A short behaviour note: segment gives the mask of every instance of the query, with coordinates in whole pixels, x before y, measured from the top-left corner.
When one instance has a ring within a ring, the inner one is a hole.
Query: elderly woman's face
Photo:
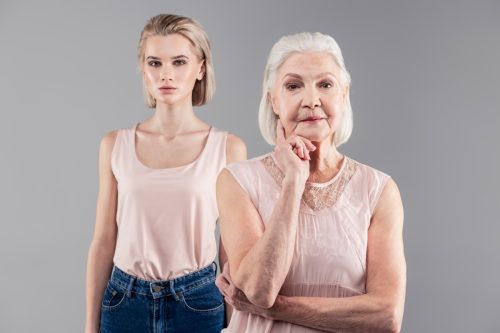
[[[285,129],[285,135],[295,134],[306,138],[312,141],[321,142],[327,139],[332,139],[345,107],[348,90],[348,86],[342,85],[340,77],[340,69],[337,65],[332,55],[324,52],[313,52],[309,53],[298,53],[290,56],[279,68],[275,84],[269,96],[272,103],[274,112],[278,115]]]

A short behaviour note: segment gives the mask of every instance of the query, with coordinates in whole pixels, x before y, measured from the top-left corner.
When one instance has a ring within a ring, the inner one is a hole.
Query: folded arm
[[[230,287],[230,279],[221,289],[230,303],[238,310],[249,312],[268,318],[331,332],[400,332],[404,307],[406,276],[406,267],[402,239],[403,211],[400,195],[396,185],[393,181],[389,180],[374,211],[368,235],[367,270],[367,291],[364,295],[343,298],[307,297],[290,297],[279,295],[271,308],[267,309],[255,305],[247,301],[244,293]]]
[[[231,275],[235,285],[242,290],[251,302],[267,309],[272,306],[287,274],[292,261],[295,242],[300,200],[304,186],[294,179],[288,178],[283,181],[281,193],[270,218],[265,227],[257,210],[246,192],[242,189],[233,176],[228,170],[223,170],[219,176],[217,183],[217,197],[220,215],[219,219],[223,244],[228,256]]]

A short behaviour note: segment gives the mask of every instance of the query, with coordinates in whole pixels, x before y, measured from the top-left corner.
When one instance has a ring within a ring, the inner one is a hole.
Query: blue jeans
[[[101,310],[100,333],[124,333],[131,332],[135,333],[194,332],[220,332],[224,324],[224,300],[215,284],[216,266],[214,262],[209,266],[176,279],[164,281],[148,281],[137,278],[122,271],[115,266],[104,293]]]

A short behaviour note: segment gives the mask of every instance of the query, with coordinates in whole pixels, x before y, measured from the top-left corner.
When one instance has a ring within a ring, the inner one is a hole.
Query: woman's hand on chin
[[[285,179],[290,179],[298,181],[302,185],[304,185],[309,176],[309,170],[310,152],[315,150],[316,148],[310,140],[292,133],[288,138],[285,138],[284,128],[280,120],[277,121],[277,143],[274,150],[274,158],[276,163],[282,172]]]

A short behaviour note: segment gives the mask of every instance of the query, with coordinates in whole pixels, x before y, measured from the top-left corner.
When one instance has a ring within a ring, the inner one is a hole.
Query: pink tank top
[[[227,132],[211,128],[203,150],[196,160],[184,166],[161,169],[152,169],[142,164],[137,157],[135,147],[135,127],[119,130],[112,153],[111,160],[112,170],[117,181],[118,193],[116,220],[118,227],[114,264],[122,270],[130,274],[146,280],[165,280],[179,277],[209,265],[215,259],[217,252],[215,236],[216,221],[218,217],[215,188],[217,175],[226,164],[226,146]]]

